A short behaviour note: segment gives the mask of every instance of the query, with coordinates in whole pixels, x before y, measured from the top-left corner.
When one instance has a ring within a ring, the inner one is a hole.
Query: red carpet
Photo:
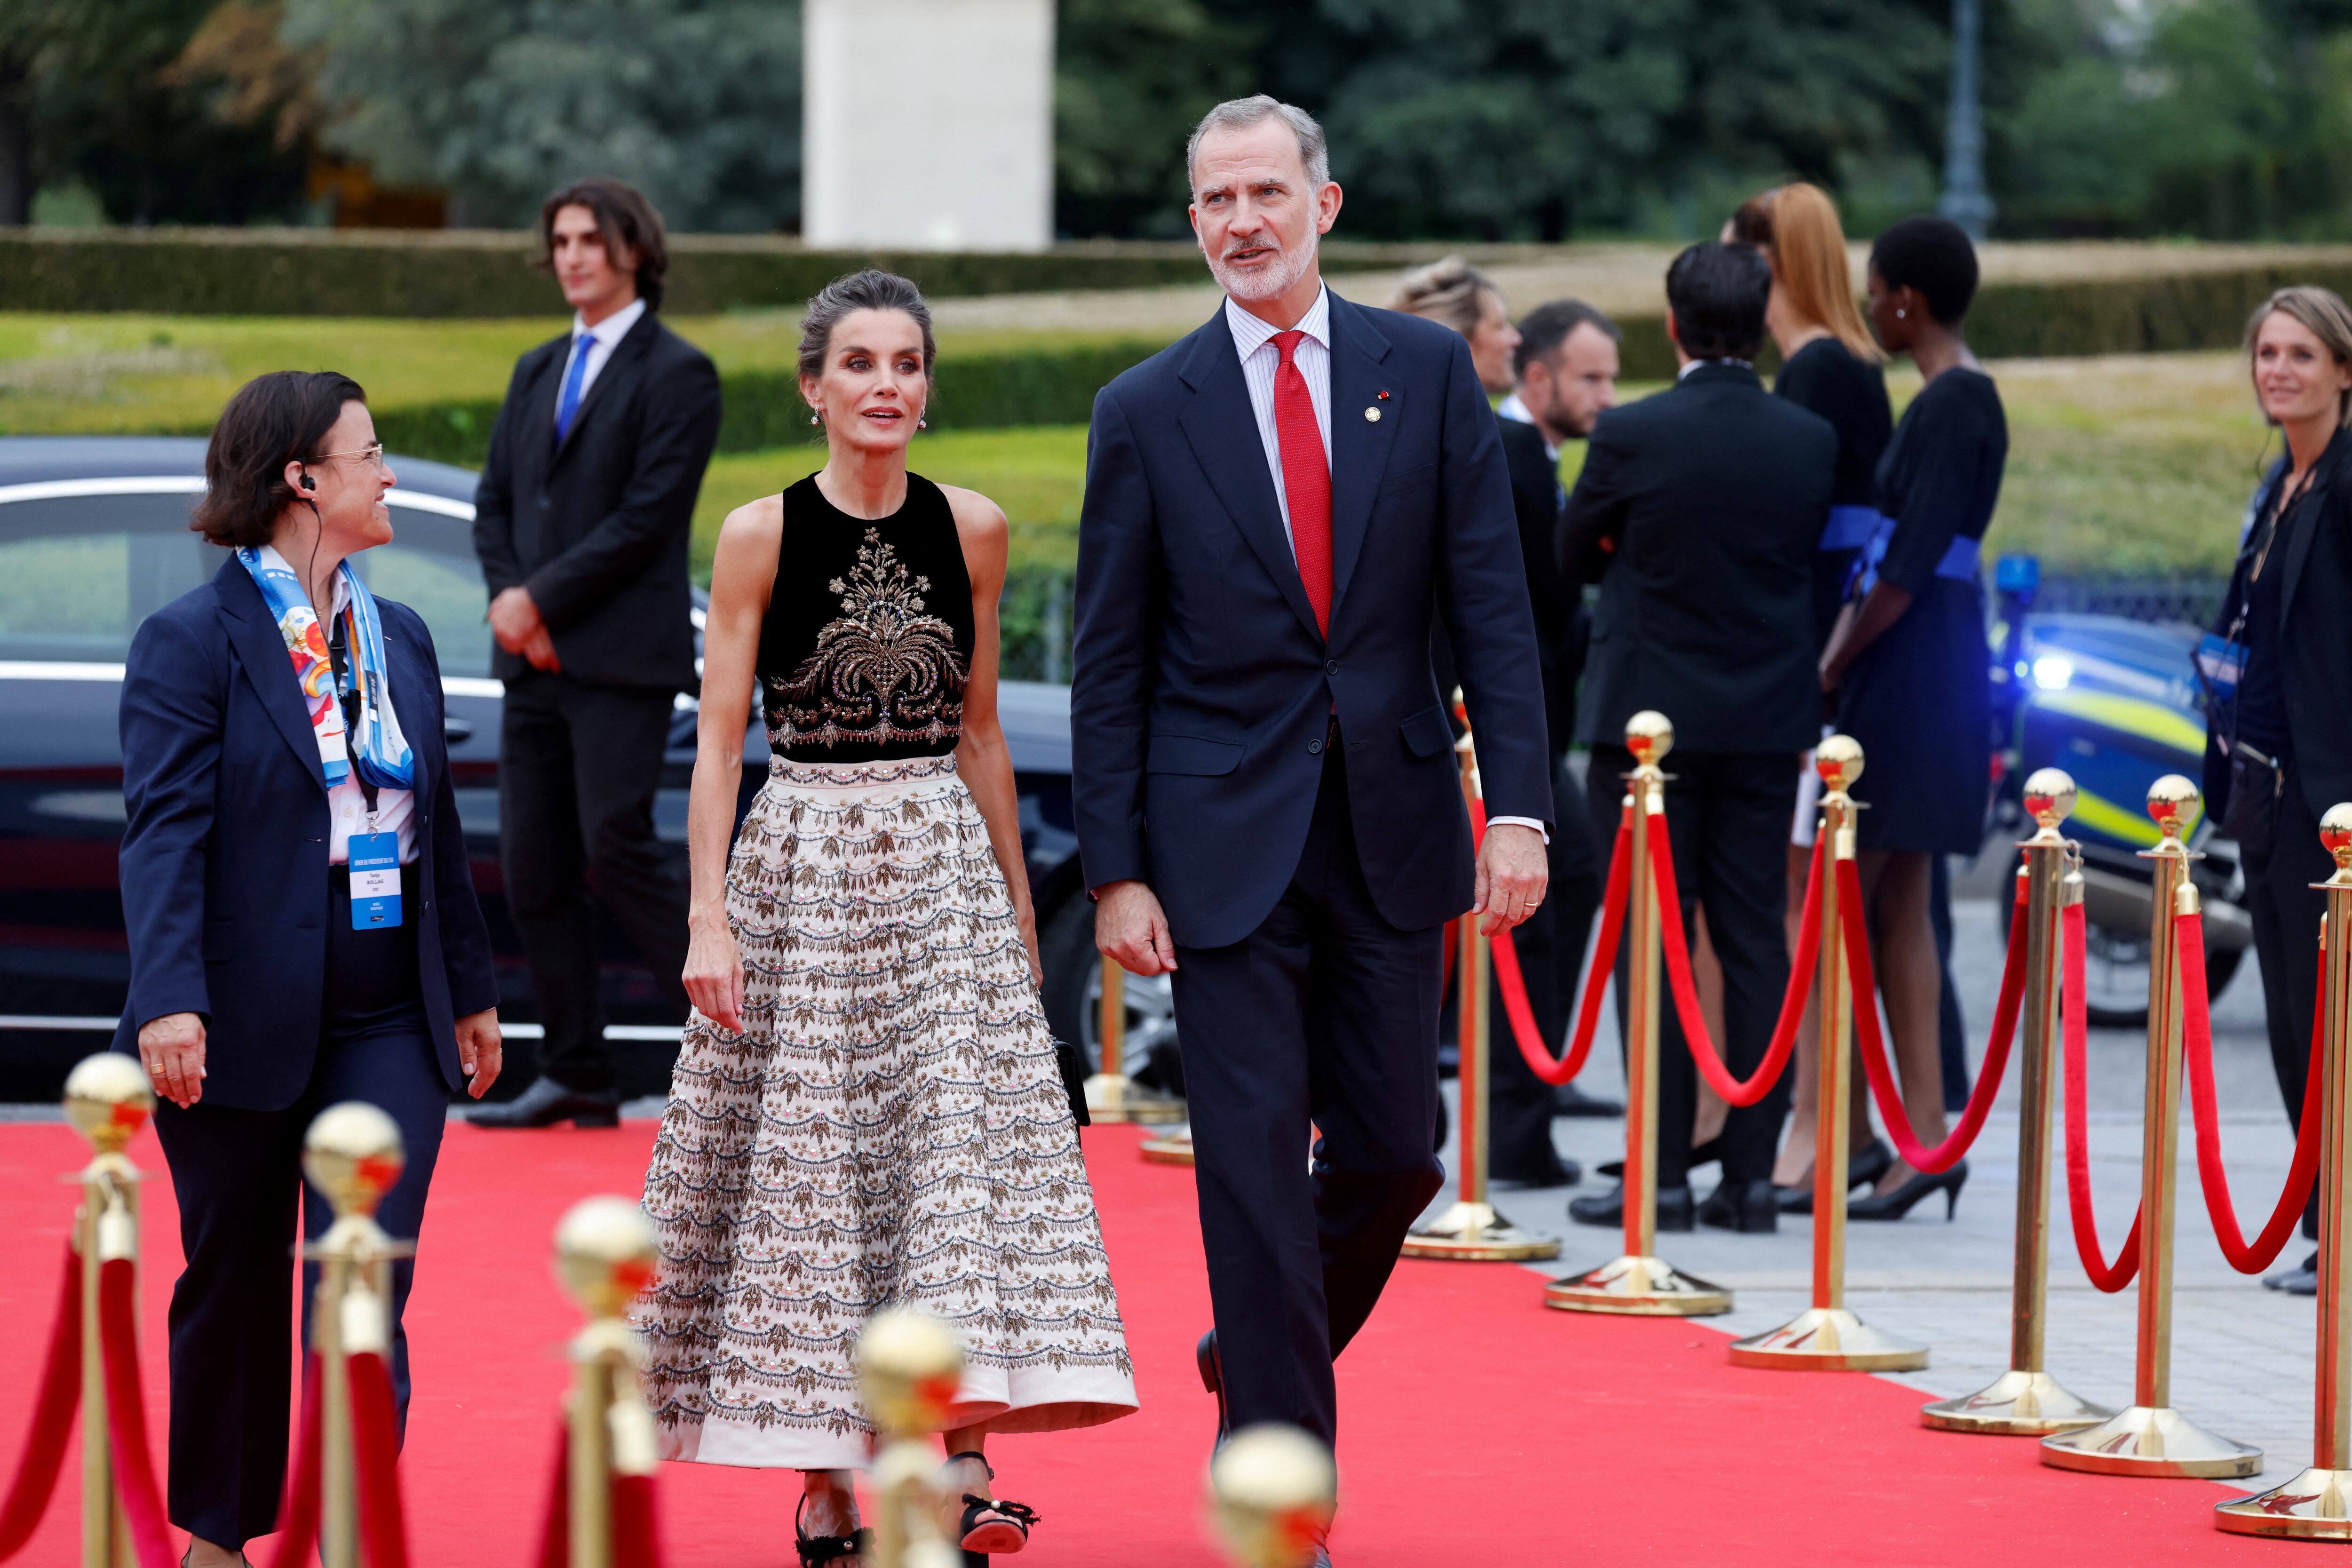
[[[1916,1424],[1916,1394],[1868,1376],[1742,1372],[1727,1364],[1722,1334],[1694,1323],[1572,1317],[1542,1310],[1537,1279],[1512,1266],[1407,1263],[1341,1371],[1343,1515],[1333,1546],[1342,1568],[1613,1562],[1975,1568],[2028,1549],[2055,1560],[2164,1564],[2276,1561],[2294,1547],[2220,1535],[2209,1522],[2220,1486],[2084,1477],[2042,1468],[2026,1440],[1933,1435]],[[453,1126],[436,1182],[411,1322],[417,1389],[404,1472],[415,1561],[427,1568],[522,1568],[533,1552],[573,1312],[548,1271],[549,1237],[562,1209],[584,1194],[635,1193],[653,1128],[635,1123],[615,1131],[489,1134]],[[1130,1128],[1086,1134],[1145,1408],[1134,1417],[1087,1432],[1003,1439],[994,1455],[1005,1492],[1037,1506],[1045,1519],[1025,1564],[1173,1568],[1221,1561],[1203,1542],[1199,1487],[1213,1413],[1191,1370],[1191,1345],[1208,1316],[1187,1172],[1141,1164]],[[0,1220],[13,1254],[0,1290],[0,1477],[14,1470],[72,1199],[55,1179],[87,1157],[65,1127],[0,1125]],[[788,1568],[796,1476],[671,1465],[659,1482],[667,1568]],[[146,1363],[160,1443],[163,1313],[178,1257],[168,1184],[151,1133],[131,1152],[154,1179],[147,1187]],[[75,1557],[71,1466],[42,1533],[19,1562],[68,1568]]]

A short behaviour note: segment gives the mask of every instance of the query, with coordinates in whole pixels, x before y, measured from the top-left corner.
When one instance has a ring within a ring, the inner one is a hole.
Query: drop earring
[[[926,429],[928,426],[927,418],[919,417],[918,422],[918,430]]]
[[[822,424],[821,411],[813,411],[810,416],[809,422],[812,426],[816,426]]]

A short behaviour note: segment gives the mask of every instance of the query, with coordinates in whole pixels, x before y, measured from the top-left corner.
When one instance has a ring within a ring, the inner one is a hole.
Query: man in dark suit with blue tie
[[[478,1126],[614,1125],[619,1106],[614,1059],[603,1034],[594,892],[684,1016],[687,897],[681,868],[656,837],[651,813],[677,694],[698,692],[687,562],[693,509],[720,424],[720,385],[710,360],[657,320],[667,258],[661,218],[638,192],[616,180],[593,176],[551,195],[541,211],[543,259],[576,311],[572,330],[520,360],[497,423],[477,498],[475,541],[491,597],[488,618],[499,647],[493,668],[505,684],[499,789],[501,858],[509,904],[522,939],[543,1034],[541,1077],[513,1103],[475,1112]]]
[[[1228,300],[1206,325],[1106,387],[1094,406],[1079,552],[1072,710],[1075,814],[1100,948],[1135,973],[1171,973],[1184,1036],[1187,1084],[1215,1330],[1201,1345],[1202,1370],[1228,1426],[1283,1420],[1330,1440],[1337,1426],[1331,1360],[1367,1320],[1413,1220],[1444,1180],[1430,1149],[1437,1113],[1436,1038],[1444,922],[1475,909],[1489,931],[1516,924],[1543,898],[1551,795],[1539,666],[1503,452],[1465,340],[1443,325],[1348,303],[1321,287],[1316,247],[1341,205],[1320,128],[1302,111],[1261,96],[1212,110],[1188,149],[1195,231]],[[1429,647],[1435,617],[1443,616],[1475,729],[1492,826],[1475,858]]]

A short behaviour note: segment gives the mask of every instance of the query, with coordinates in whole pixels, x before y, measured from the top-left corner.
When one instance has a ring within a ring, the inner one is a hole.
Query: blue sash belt
[[[1824,552],[1859,549],[1869,542],[1882,520],[1876,510],[1866,506],[1832,506],[1816,548]]]
[[[1878,581],[1879,568],[1896,527],[1896,519],[1875,516],[1875,524],[1868,539],[1863,542],[1848,582],[1848,596],[1857,598],[1866,595]],[[1981,541],[1966,536],[1954,536],[1936,569],[1937,577],[1966,582],[1975,582],[1978,573]],[[1847,509],[1833,509],[1832,527],[1836,526],[1835,511]]]

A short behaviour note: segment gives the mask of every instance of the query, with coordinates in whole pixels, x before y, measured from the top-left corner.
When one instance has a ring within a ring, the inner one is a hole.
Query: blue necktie
[[[584,375],[593,341],[592,335],[583,332],[575,338],[571,363],[561,392],[556,417],[556,432],[559,443],[566,438],[582,400]]]

